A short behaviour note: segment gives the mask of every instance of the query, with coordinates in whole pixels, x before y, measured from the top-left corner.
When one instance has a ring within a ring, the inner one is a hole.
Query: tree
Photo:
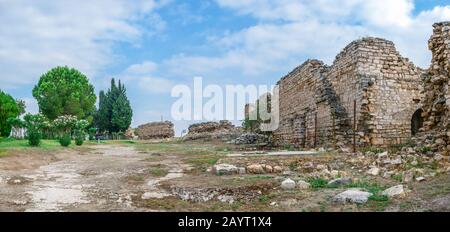
[[[33,95],[36,99],[41,113],[45,115],[48,119],[53,120],[62,115],[73,115],[80,119],[85,119],[92,123],[95,110],[96,96],[94,92],[94,87],[89,82],[87,77],[77,70],[66,67],[57,67],[52,69],[41,77],[38,83],[33,90]]]
[[[17,118],[20,114],[21,109],[19,107],[16,101],[8,94],[7,94],[0,90],[0,136],[5,136],[3,137],[9,136],[12,127],[10,123],[8,123],[8,119],[11,118]]]
[[[131,123],[132,117],[132,109],[129,101],[126,95],[126,89],[124,85],[119,81],[117,86],[115,83],[114,77],[111,81],[111,86],[105,95],[105,91],[101,91],[99,97],[99,109],[97,112],[95,122],[100,131],[104,131],[115,132],[124,131],[128,129]]]

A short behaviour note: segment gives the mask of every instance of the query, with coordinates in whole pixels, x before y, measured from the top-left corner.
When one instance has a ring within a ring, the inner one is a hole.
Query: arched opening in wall
[[[420,128],[423,126],[422,109],[418,109],[413,115],[411,121],[411,132],[412,136],[414,136],[418,133]]]

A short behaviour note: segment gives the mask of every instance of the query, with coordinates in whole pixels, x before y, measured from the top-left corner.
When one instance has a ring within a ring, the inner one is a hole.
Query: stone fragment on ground
[[[367,202],[370,196],[374,195],[373,194],[368,192],[363,191],[359,189],[350,189],[346,191],[339,194],[334,197],[333,197],[332,201],[335,203],[342,204],[350,203],[363,204]]]
[[[296,183],[296,184],[298,188],[303,190],[308,189],[310,188],[311,184],[305,181],[301,180]]]
[[[366,173],[373,176],[378,176],[380,173],[380,169],[376,167],[372,167],[374,168],[369,169]]]
[[[218,165],[214,165],[212,169],[213,173],[217,175],[229,175],[238,174],[239,172],[238,166],[237,168],[236,166],[229,164],[216,164]]]
[[[387,189],[382,192],[382,195],[386,196],[390,198],[402,198],[406,196],[406,192],[403,185],[398,185]]]
[[[281,184],[281,188],[286,190],[293,189],[297,186],[296,185],[295,181],[294,181],[291,179],[288,179],[284,180]]]
[[[342,186],[350,184],[353,182],[351,178],[345,177],[341,178],[339,178],[332,180],[328,182],[328,185],[333,186]]]

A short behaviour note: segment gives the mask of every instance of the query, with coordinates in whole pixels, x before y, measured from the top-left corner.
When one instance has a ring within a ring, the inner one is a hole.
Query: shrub
[[[71,138],[70,134],[64,134],[64,135],[60,137],[59,142],[62,145],[60,146],[68,147],[71,143]]]
[[[89,139],[90,141],[95,140],[95,135],[97,131],[97,128],[91,128],[88,130],[89,134]]]
[[[35,147],[39,146],[41,142],[42,135],[39,131],[31,130],[32,131],[28,131],[28,144]]]
[[[85,135],[83,131],[77,131],[75,137],[75,143],[78,147],[79,146],[83,145],[85,137]]]

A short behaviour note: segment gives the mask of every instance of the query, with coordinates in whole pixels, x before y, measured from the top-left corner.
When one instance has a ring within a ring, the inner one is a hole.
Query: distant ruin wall
[[[379,145],[384,146],[406,142],[411,136],[411,118],[416,110],[420,107],[420,74],[421,70],[416,67],[397,52],[393,43],[383,39],[369,37],[352,42],[337,56],[332,66],[327,66],[317,60],[308,60],[278,82],[280,93],[280,128],[274,132],[274,140],[277,145],[294,144],[300,147],[328,146],[335,145],[351,144],[353,135],[354,104],[356,100],[356,124],[357,142],[359,146]]]
[[[231,122],[224,120],[223,121],[217,122],[207,122],[194,124],[190,125],[188,129],[188,133],[191,134],[211,132],[215,132],[225,130],[229,130],[233,128],[234,128],[234,126]]]
[[[183,137],[183,141],[196,140],[213,140],[215,139],[227,141],[237,138],[242,132],[242,128],[236,128],[231,122],[226,120],[223,120],[218,122],[208,122],[193,124],[188,128],[188,134]]]
[[[137,132],[138,138],[142,140],[158,139],[171,138],[175,136],[174,127],[173,123],[168,121],[164,121],[166,122],[155,122],[142,125],[138,127]]]
[[[425,75],[423,112],[424,124],[423,130],[425,133],[424,141],[434,149],[432,150],[446,153],[443,155],[450,155],[450,69],[450,22],[435,23],[434,26],[433,34],[429,41],[429,48],[432,52],[432,63],[428,71]]]

